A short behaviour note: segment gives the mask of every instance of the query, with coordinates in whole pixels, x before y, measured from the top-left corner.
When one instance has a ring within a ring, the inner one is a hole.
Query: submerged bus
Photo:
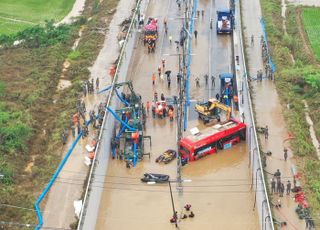
[[[224,123],[215,125],[202,130],[198,133],[182,138],[179,143],[179,153],[184,164],[190,161],[198,160],[200,158],[210,154],[216,153],[220,149],[226,149],[240,142],[240,140],[246,140],[246,124],[233,119],[231,119]]]

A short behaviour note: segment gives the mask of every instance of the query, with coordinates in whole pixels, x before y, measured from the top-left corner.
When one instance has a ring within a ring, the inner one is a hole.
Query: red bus
[[[193,161],[210,154],[216,153],[218,149],[225,149],[229,148],[242,140],[246,140],[246,124],[233,119],[221,124],[217,124],[200,131],[199,133],[182,138],[179,143],[179,153],[181,156],[182,162],[185,164],[190,161]]]

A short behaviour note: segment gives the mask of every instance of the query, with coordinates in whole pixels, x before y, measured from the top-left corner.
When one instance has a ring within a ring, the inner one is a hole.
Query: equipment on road
[[[230,34],[233,32],[234,22],[234,16],[232,10],[228,10],[230,9],[226,10],[217,11],[217,34]]]
[[[162,183],[168,182],[169,178],[169,175],[162,174],[146,173],[145,173],[143,178],[141,178],[142,183],[143,182],[147,182],[145,183],[149,182]]]
[[[183,138],[179,142],[179,153],[184,164],[190,161],[197,160],[207,155],[215,153],[220,149],[227,149],[240,142],[240,140],[246,140],[246,124],[235,120],[231,119],[224,123],[215,125],[207,128],[200,131],[196,130],[198,132],[192,132],[193,134]]]
[[[106,108],[121,124],[118,133],[112,141],[111,143],[112,153],[113,158],[119,158],[126,161],[130,165],[136,166],[136,163],[142,159],[144,155],[149,155],[150,158],[150,153],[145,153],[144,144],[145,139],[149,139],[151,147],[151,136],[145,136],[144,133],[146,119],[146,115],[144,106],[141,100],[141,96],[136,94],[134,91],[133,86],[131,81],[114,84],[114,90],[116,94],[120,100],[125,106],[115,111],[108,107]],[[128,94],[123,93],[119,94],[118,89],[123,86],[127,86],[129,90]]]
[[[231,114],[231,107],[225,105],[219,102],[218,100],[214,99],[210,99],[206,102],[202,103],[197,103],[195,106],[195,110],[198,112],[199,118],[203,120],[205,125],[206,124],[208,123],[212,120],[217,120],[217,122],[220,122],[221,120],[221,115],[220,117],[221,110],[225,111],[226,113],[226,120],[227,122],[230,118]]]
[[[158,157],[157,157],[155,161],[156,163],[160,163],[162,162],[166,164],[170,163],[171,161],[177,157],[177,152],[174,150],[170,149],[168,150],[167,150],[162,154]]]
[[[222,103],[226,104],[227,106],[231,106],[231,102],[235,91],[234,86],[234,75],[230,73],[222,73],[219,75],[220,81],[220,87],[221,99]]]

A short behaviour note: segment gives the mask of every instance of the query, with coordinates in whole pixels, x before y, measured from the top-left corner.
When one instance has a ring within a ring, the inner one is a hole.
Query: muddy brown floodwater
[[[140,182],[140,178],[146,172],[169,174],[171,179],[175,180],[177,175],[176,168],[176,160],[166,165],[160,165],[155,162],[156,157],[167,149],[176,149],[176,122],[170,122],[168,118],[164,119],[154,119],[148,114],[145,134],[152,136],[151,159],[145,157],[143,161],[138,163],[136,168],[126,169],[124,162],[116,160],[110,161],[105,182],[92,184],[104,189],[99,209],[99,214],[96,225],[96,229],[136,230],[147,229],[159,230],[168,229],[175,229],[174,225],[170,224],[169,220],[172,216],[172,209],[168,184],[160,185],[147,185]],[[176,184],[172,182],[174,202],[176,209],[180,214],[185,204],[190,203],[195,214],[195,218],[178,221],[179,229],[232,229],[255,230],[259,228],[257,214],[253,209],[253,195],[250,190],[251,175],[248,168],[249,159],[246,143],[242,142],[234,147],[191,163],[182,169],[182,179],[191,179],[192,183],[183,183],[183,193],[178,193]],[[157,17],[160,23],[159,37],[155,54],[147,54],[147,49],[140,41],[136,48],[127,78],[133,80],[135,91],[141,95],[144,102],[152,100],[154,90],[159,94],[163,93],[167,96],[177,95],[176,75],[178,68],[178,57],[167,54],[177,54],[175,44],[170,45],[168,37],[173,35],[173,40],[178,40],[181,20],[168,20],[168,35],[164,35],[162,23],[164,17],[171,18],[181,17],[176,4],[173,0],[162,1],[162,5],[157,1],[151,0],[148,10],[147,15]],[[209,30],[208,23],[210,11],[206,10],[206,14],[202,21],[197,23],[197,29],[199,33],[197,45],[194,41],[194,53],[203,55],[207,61],[201,62],[201,57],[195,57],[192,69],[193,76],[200,76],[208,71],[208,42]],[[166,70],[172,70],[171,78],[172,78],[171,90],[167,89],[166,82],[162,82],[157,79],[156,86],[152,88],[151,77],[152,73],[157,73],[157,68],[161,63],[162,58],[166,58]],[[222,54],[214,53],[213,58],[219,57],[223,64],[218,65],[219,71],[228,72],[231,53],[231,49],[220,48]],[[199,89],[194,89],[195,83],[192,81],[191,94],[192,99],[200,100],[206,97],[207,91],[204,85]],[[209,6],[210,1],[199,1],[199,10]],[[199,125],[198,119],[189,121],[188,129]],[[214,39],[222,39],[216,46],[222,43],[228,47],[226,40],[232,42],[228,37]],[[212,12],[217,11],[213,7]]]

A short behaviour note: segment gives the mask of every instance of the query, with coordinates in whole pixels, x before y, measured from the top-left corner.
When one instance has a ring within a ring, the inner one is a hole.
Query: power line
[[[91,185],[92,187],[101,188],[104,190],[109,190],[107,189],[113,190],[111,189],[116,190],[132,191],[151,192],[155,192],[166,193],[169,191],[163,190],[158,190],[144,189],[126,188],[112,187],[95,185]],[[215,191],[211,191],[197,190],[199,191],[191,190],[186,190],[183,192],[188,193],[250,193],[254,191],[248,190],[242,190],[236,191],[238,190],[229,190]],[[75,185],[82,185],[82,184],[70,182],[55,181],[61,183]],[[150,189],[152,187],[154,187],[154,185],[150,185]]]

